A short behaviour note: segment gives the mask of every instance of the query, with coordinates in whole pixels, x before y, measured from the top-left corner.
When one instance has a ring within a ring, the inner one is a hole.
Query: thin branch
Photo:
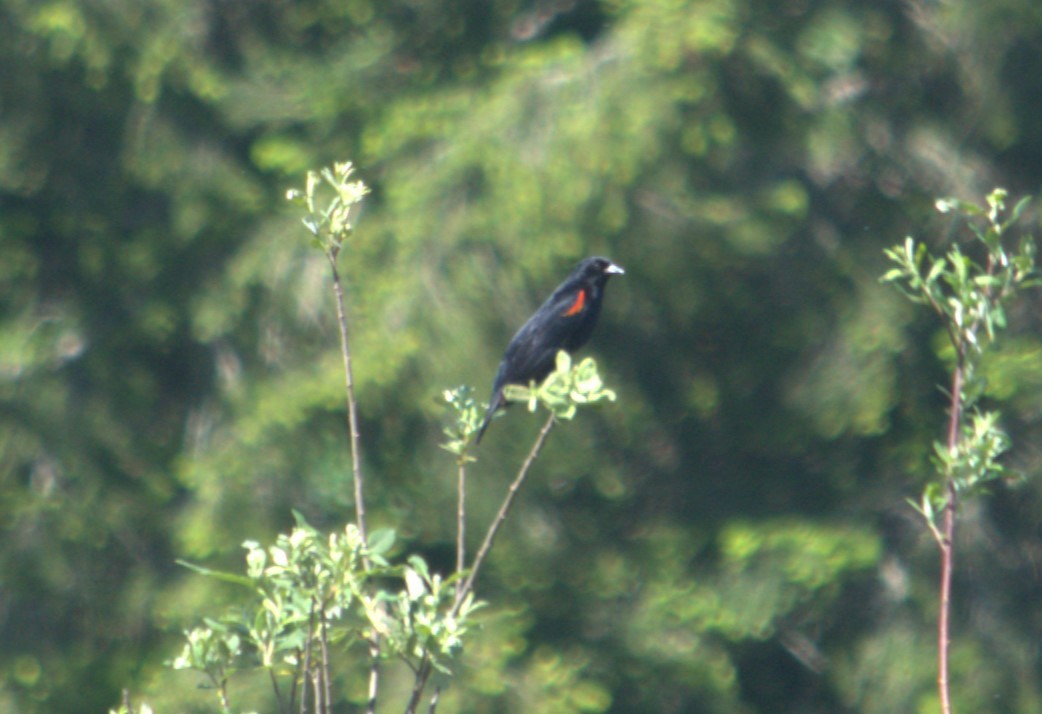
[[[336,262],[337,251],[333,250],[326,254],[331,266],[337,309],[345,376],[352,468],[357,525],[363,540],[368,543],[362,471],[361,472],[357,405],[355,397],[351,356],[349,346],[348,331],[343,290]],[[367,557],[363,560],[367,571],[369,568],[369,562]]]
[[[324,605],[320,612],[320,641],[322,657],[321,670],[321,675],[323,686],[323,692],[325,703],[325,713],[332,714],[332,701],[330,679],[330,664],[328,648],[328,642],[327,623]]]
[[[457,515],[457,554],[456,573],[461,574],[465,567],[465,512],[466,490],[466,468],[465,461],[461,458],[458,463],[458,492]],[[462,588],[462,584],[457,582],[457,592]]]
[[[929,523],[940,548],[941,559],[940,606],[938,617],[938,686],[942,714],[953,714],[950,690],[950,626],[952,581],[955,562],[955,535],[958,492],[953,474],[949,470],[945,482],[945,500],[943,522],[941,533],[932,523]],[[960,444],[963,415],[963,406],[962,402],[969,340],[976,345],[976,336],[981,326],[982,316],[977,315],[964,333],[956,335],[949,320],[947,324],[950,338],[956,353],[956,364],[953,372],[947,442],[950,457],[954,458]],[[986,283],[983,292],[988,302],[988,309],[994,309],[1001,301],[1004,291],[995,296]],[[989,254],[985,274],[991,278],[994,274],[996,266],[993,256]]]
[[[307,636],[305,647],[302,676],[303,675],[304,684],[301,688],[301,700],[299,710],[299,714],[305,714],[307,710],[307,695],[308,689],[306,685],[307,680],[311,666],[312,647],[312,643],[314,632],[314,623],[316,600],[312,595],[310,606]],[[290,710],[292,710],[293,702],[295,700],[297,688],[297,678],[294,677],[290,701]]]
[[[366,714],[375,714],[376,710],[379,681],[379,665],[380,643],[379,636],[375,634],[373,638],[370,642],[370,670]]]
[[[467,595],[473,588],[476,577],[493,544],[496,534],[506,519],[514,499],[527,477],[533,464],[544,446],[549,434],[556,422],[552,413],[537,438],[514,480],[511,484],[497,514],[487,532],[466,580],[458,588],[450,616],[456,615],[461,607]],[[428,654],[425,654],[416,673],[413,689],[404,714],[415,714],[420,698],[433,669]],[[431,705],[432,713],[436,705],[438,694],[436,693]]]
[[[428,714],[436,714],[437,705],[440,697],[441,690],[440,685],[435,688],[435,691],[432,697],[428,711]]]
[[[551,414],[524,462],[516,478],[511,484],[496,516],[488,530],[467,577],[462,587],[458,590],[455,602],[451,611],[451,615],[457,614],[466,596],[472,589],[479,571],[492,546],[499,529],[505,521],[515,496],[526,479],[532,465],[542,449],[555,422],[555,417]]]
[[[416,674],[412,691],[409,700],[405,709],[405,714],[415,714],[420,698],[431,673],[432,669],[429,656],[425,653]]]
[[[945,487],[946,491],[942,537],[938,539],[941,555],[940,607],[938,618],[938,687],[942,710],[942,714],[951,714],[949,667],[951,588],[954,565],[954,543],[957,501],[957,494],[953,475],[949,472],[946,477]],[[951,398],[947,442],[949,456],[953,459],[959,445],[962,408],[963,374],[965,353],[963,345],[956,344],[957,359],[952,378]]]
[[[934,295],[929,291],[924,283],[921,287],[920,291],[925,297],[936,314],[942,318],[949,339],[957,351],[961,354],[960,342],[959,335],[953,327],[946,311],[937,301]]]
[[[316,714],[323,714],[322,690],[320,680],[320,670],[316,670],[312,677],[312,684],[314,689],[315,709]]]
[[[357,404],[354,392],[354,384],[343,289],[336,263],[338,251],[333,249],[326,253],[331,267],[336,302],[345,376],[353,478],[357,526],[364,542],[368,543],[363,477],[361,468],[359,443],[360,435],[358,423]],[[379,636],[375,635],[370,644],[370,669],[367,714],[375,714],[379,680],[379,665],[380,643]],[[363,564],[366,571],[371,570],[371,563],[367,555],[363,555]]]
[[[275,672],[273,667],[267,667],[268,671],[279,706],[280,713],[284,711],[284,704]],[[229,709],[228,704],[224,696],[223,686],[222,689],[222,711],[228,711]]]
[[[938,647],[939,651],[938,686],[941,702],[942,714],[952,714],[949,679],[950,617],[952,576],[954,568],[954,544],[956,497],[954,482],[949,478],[947,485],[947,501],[944,517],[944,537],[941,547],[942,571],[941,577],[940,610],[938,620]]]
[[[217,685],[222,708],[222,712],[227,712],[231,711],[230,706],[230,702],[228,694],[227,685],[228,680],[227,676],[222,676]]]

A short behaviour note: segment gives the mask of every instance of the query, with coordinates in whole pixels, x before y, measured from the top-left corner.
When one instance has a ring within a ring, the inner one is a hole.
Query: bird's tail
[[[503,399],[501,393],[496,392],[492,398],[482,424],[477,433],[475,440],[475,445],[479,444],[486,430],[490,424],[496,413],[503,405]]]

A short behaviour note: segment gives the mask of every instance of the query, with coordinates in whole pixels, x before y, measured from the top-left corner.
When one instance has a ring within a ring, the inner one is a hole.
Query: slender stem
[[[946,494],[943,522],[943,531],[938,541],[941,553],[940,609],[938,616],[938,689],[941,702],[942,714],[952,714],[950,694],[949,665],[951,590],[954,561],[954,542],[957,501],[955,482],[952,473],[947,473],[945,486]],[[954,455],[958,448],[962,415],[963,365],[964,358],[960,348],[956,346],[958,356],[952,379],[952,384],[947,446],[950,454]]]
[[[964,387],[963,382],[964,358],[959,352],[952,378],[952,386],[950,398],[950,417],[948,426],[947,441],[949,453],[954,454],[959,445],[959,429],[962,418],[962,391]]]
[[[267,670],[272,683],[276,698],[279,704],[279,708],[280,714],[285,710],[285,706],[275,672],[272,667],[268,667]],[[228,707],[227,700],[225,694],[225,689],[222,685],[220,689],[222,696],[222,711],[230,711]]]
[[[431,673],[432,668],[430,662],[429,656],[425,654],[416,673],[414,684],[409,700],[405,709],[405,714],[415,714],[420,698]]]
[[[314,691],[315,709],[316,714],[323,714],[322,691],[320,681],[320,670],[315,670],[315,671],[312,677],[312,683]]]
[[[331,267],[344,365],[346,393],[356,516],[356,523],[363,541],[368,542],[363,478],[360,460],[360,435],[358,423],[357,404],[354,392],[354,384],[344,297],[340,276],[336,264],[338,250],[332,249],[326,253]],[[379,635],[374,633],[370,646],[370,669],[367,706],[366,710],[367,714],[375,714],[379,682],[379,668],[380,640]],[[371,563],[367,555],[363,555],[363,564],[366,571],[371,570]]]
[[[337,308],[345,375],[352,467],[357,525],[364,541],[367,541],[366,513],[364,499],[363,478],[361,469],[359,441],[360,435],[358,426],[357,405],[355,397],[351,356],[349,347],[348,330],[342,284],[336,265],[336,252],[331,252],[326,255],[330,262]],[[365,558],[365,567],[369,569],[368,558]]]
[[[938,621],[939,668],[938,685],[941,702],[942,714],[952,714],[949,680],[950,616],[952,575],[954,567],[954,549],[953,544],[955,525],[956,495],[953,481],[949,480],[947,484],[947,503],[944,516],[944,535],[941,547],[941,558],[942,562],[940,611]]]
[[[474,582],[482,565],[492,546],[499,529],[505,521],[515,496],[526,479],[532,465],[540,453],[555,422],[555,417],[551,414],[541,431],[536,441],[521,467],[517,476],[511,484],[496,516],[489,528],[482,544],[475,558],[469,574],[463,585],[458,591],[451,613],[454,616],[459,610],[465,597],[473,588]]]
[[[370,669],[366,710],[366,714],[375,714],[376,710],[380,671],[379,666],[380,642],[378,635],[374,634],[374,636],[370,643]]]
[[[441,691],[440,686],[437,686],[431,700],[429,705],[428,714],[436,714],[436,711]]]
[[[516,477],[509,487],[505,498],[487,532],[466,580],[458,587],[456,597],[449,615],[456,616],[467,595],[473,588],[476,577],[493,544],[496,534],[506,519],[514,499],[527,477],[533,464],[544,446],[549,434],[556,422],[554,416],[551,414],[522,465]],[[420,698],[433,669],[431,665],[429,656],[425,654],[417,671],[411,695],[404,714],[415,714]],[[431,704],[432,713],[437,703],[437,692]]]
[[[296,701],[298,688],[298,675],[299,669],[293,672],[291,686],[288,700],[286,710],[292,714],[293,710],[296,705]],[[302,714],[305,710],[305,706],[302,701],[299,712]],[[297,654],[298,658],[302,655],[301,651],[298,647]],[[302,687],[301,691],[306,693],[306,687]],[[280,701],[280,714],[283,710],[282,705]],[[306,674],[306,666],[305,664],[304,671]]]
[[[457,551],[456,574],[462,573],[465,567],[465,512],[466,490],[466,470],[465,461],[461,458],[458,464],[458,492],[457,515]],[[462,588],[462,584],[457,583],[457,592]]]
[[[323,696],[325,705],[323,714],[332,714],[332,701],[330,681],[330,665],[328,647],[327,620],[324,605],[320,612],[320,641],[322,657],[320,672],[321,679],[323,687]]]
[[[228,682],[227,676],[223,676],[218,684],[218,688],[222,709],[222,714],[227,714],[231,712],[230,703],[227,686]]]
[[[303,684],[300,689],[301,695],[299,710],[299,714],[305,714],[307,710],[308,689],[307,684],[307,680],[310,675],[311,664],[312,660],[312,644],[314,633],[314,628],[316,599],[312,595],[310,606],[307,636],[305,643],[305,647],[302,672]],[[297,678],[294,677],[290,698],[290,710],[291,712],[296,695],[297,687]]]
[[[950,690],[950,629],[952,581],[955,562],[955,536],[958,495],[954,475],[949,471],[945,480],[945,502],[942,528],[940,532],[931,524],[940,549],[941,557],[940,606],[938,617],[938,686],[942,714],[953,714]],[[963,393],[969,343],[976,344],[976,335],[982,322],[979,315],[964,333],[957,333],[949,320],[947,324],[949,335],[956,352],[956,362],[952,377],[947,444],[950,456],[954,457],[960,444],[963,415]],[[986,284],[982,290],[988,302],[988,310],[993,309],[1001,300],[1005,290],[994,296],[990,287]],[[996,262],[993,254],[989,254],[985,273],[992,277],[996,269]],[[935,308],[943,315],[938,305],[931,299]]]

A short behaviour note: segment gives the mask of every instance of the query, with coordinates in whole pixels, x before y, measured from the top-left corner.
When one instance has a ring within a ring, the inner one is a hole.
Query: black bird
[[[563,349],[570,354],[587,342],[591,335],[600,313],[605,286],[610,276],[626,272],[620,267],[605,257],[590,257],[580,262],[566,279],[518,331],[511,340],[500,363],[493,385],[488,410],[476,438],[478,444],[497,410],[506,406],[503,391],[504,386],[510,384],[526,385],[531,381],[541,383],[554,368],[557,352]]]

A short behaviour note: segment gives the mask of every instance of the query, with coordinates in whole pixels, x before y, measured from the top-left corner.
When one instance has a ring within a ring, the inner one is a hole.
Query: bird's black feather
[[[625,272],[606,257],[592,257],[581,261],[565,280],[511,339],[501,361],[494,381],[488,410],[476,440],[480,440],[497,410],[505,406],[503,388],[509,384],[527,385],[530,381],[541,382],[554,368],[557,353],[562,349],[570,353],[576,350],[588,341],[599,317],[606,283],[612,275]]]

